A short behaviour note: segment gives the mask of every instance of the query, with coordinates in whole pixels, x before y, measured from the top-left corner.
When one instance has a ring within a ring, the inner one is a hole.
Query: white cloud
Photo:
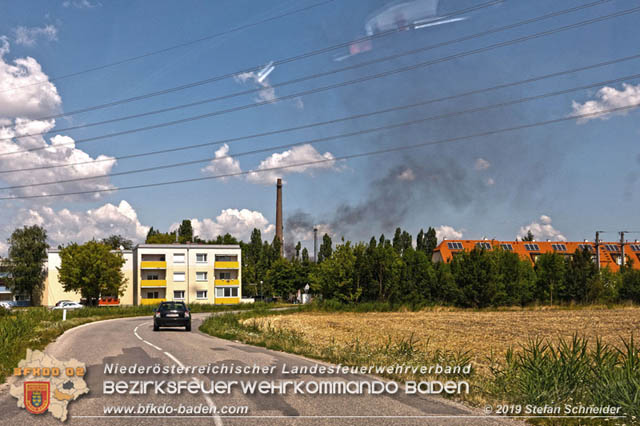
[[[276,102],[277,98],[275,90],[271,85],[269,81],[268,77],[261,78],[260,72],[245,72],[234,76],[234,80],[241,83],[246,83],[247,81],[251,81],[258,87],[263,87],[258,93],[258,98],[254,98],[255,102]]]
[[[229,146],[225,144],[215,151],[214,158],[207,166],[201,169],[202,172],[213,175],[222,175],[242,172],[239,161],[229,156]]]
[[[640,103],[640,84],[635,86],[631,84],[624,83],[621,90],[611,87],[606,86],[600,89],[596,92],[595,99],[581,103],[574,101],[572,103],[573,115],[594,114],[598,114],[592,116],[579,119],[577,123],[584,123],[592,119],[598,118],[602,120],[608,119],[612,113],[600,113],[606,110],[629,106]],[[626,115],[630,109],[627,109],[616,112],[615,114]]]
[[[536,240],[546,240],[546,239],[562,241],[566,241],[566,237],[552,226],[552,219],[546,215],[541,215],[538,221],[533,221],[531,224],[521,227],[517,235],[519,239],[527,235],[528,231],[531,231]]]
[[[0,36],[0,118],[5,122],[7,118],[15,117],[30,118],[37,118],[58,112],[61,103],[61,99],[55,86],[50,82],[48,76],[43,72],[39,63],[34,59],[30,57],[14,59],[13,64],[6,63],[4,56],[10,51],[10,46],[6,36]]]
[[[49,24],[42,27],[31,27],[19,26],[14,29],[15,41],[17,44],[25,46],[34,46],[39,38],[43,38],[49,41],[57,40],[58,29],[53,25]]]
[[[277,178],[289,173],[300,173],[311,172],[315,170],[329,169],[334,168],[335,164],[334,156],[329,151],[321,155],[311,144],[305,144],[280,153],[275,153],[268,157],[260,163],[256,170],[266,170],[279,167],[284,167],[296,164],[318,161],[323,161],[315,163],[292,167],[284,169],[261,172],[252,172],[247,175],[248,182],[270,185],[274,184]]]
[[[215,239],[219,235],[223,235],[229,233],[238,239],[248,241],[254,228],[260,229],[265,239],[265,234],[271,234],[274,230],[274,225],[270,224],[261,212],[244,209],[230,209],[223,210],[215,219],[205,218],[201,220],[197,218],[192,218],[191,223],[193,228],[194,234],[205,240]],[[181,223],[175,223],[171,225],[170,230],[173,231],[179,227]]]
[[[443,225],[436,228],[436,236],[439,242],[445,239],[449,240],[453,239],[453,240],[462,238],[463,234],[462,230],[457,230],[450,226],[446,225]]]
[[[401,173],[397,176],[397,180],[412,181],[416,179],[415,175],[412,169],[411,168],[407,168]]]
[[[76,148],[71,137],[58,135],[46,141],[42,135],[14,139],[17,136],[48,131],[54,127],[54,121],[36,121],[18,118],[14,122],[14,127],[0,127],[0,152],[10,152],[43,147],[47,148],[14,155],[0,156],[0,170],[31,168],[63,163],[89,162],[84,164],[68,167],[53,168],[1,174],[0,179],[4,186],[25,185],[46,182],[58,182],[64,180],[81,178],[110,173],[116,162],[112,157],[101,155],[93,158],[85,152]],[[87,180],[21,188],[0,191],[2,195],[10,194],[14,196],[28,196],[67,192],[75,192],[110,189],[114,187],[107,178]],[[99,199],[102,194],[98,193],[85,196],[94,199]],[[101,160],[96,163],[92,160]]]
[[[88,0],[66,0],[62,3],[63,7],[67,8],[72,7],[80,9],[86,9],[98,7],[102,6],[103,5],[99,2],[92,2]]]
[[[144,242],[149,228],[141,224],[133,207],[123,199],[118,206],[108,203],[98,208],[85,211],[72,211],[65,208],[57,211],[47,206],[40,206],[28,209],[24,208],[18,211],[11,223],[5,225],[2,233],[5,237],[1,241],[6,239],[15,228],[25,225],[39,225],[46,229],[50,245],[54,247],[60,244],[66,244],[72,242],[83,243],[94,238],[98,240],[114,234],[119,234],[134,241],[134,243]]]
[[[490,162],[482,158],[478,158],[475,160],[475,164],[474,166],[476,171],[483,171],[489,169],[491,165]]]

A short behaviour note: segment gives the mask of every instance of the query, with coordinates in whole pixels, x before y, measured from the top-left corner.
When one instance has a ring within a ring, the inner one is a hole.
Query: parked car
[[[11,310],[13,307],[12,303],[8,301],[0,301],[0,308],[8,310]]]
[[[64,303],[69,303],[73,301],[67,300],[61,300],[57,302],[54,306],[55,307],[62,305]]]
[[[56,306],[55,305],[52,309],[57,310],[68,309],[66,310],[76,309],[80,309],[84,307],[84,306],[77,302],[67,301],[65,301],[60,304]]]
[[[158,331],[162,327],[180,327],[184,326],[186,331],[191,331],[191,314],[184,302],[178,302],[173,301],[169,302],[163,302],[155,309],[154,320],[154,331]]]

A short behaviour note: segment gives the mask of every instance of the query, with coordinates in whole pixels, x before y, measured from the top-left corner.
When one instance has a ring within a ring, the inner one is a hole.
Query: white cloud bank
[[[451,226],[443,225],[436,228],[435,227],[437,240],[441,241],[445,239],[450,240],[461,239],[463,236],[463,230],[457,230]]]
[[[14,155],[0,155],[0,170],[28,169],[58,164],[85,162],[90,163],[69,167],[53,168],[0,174],[0,187],[7,187],[82,178],[110,173],[116,162],[112,157],[103,155],[93,158],[85,152],[75,147],[72,137],[60,135],[46,140],[44,135],[25,136],[50,131],[55,127],[55,120],[36,120],[36,118],[53,114],[59,111],[61,104],[61,99],[55,86],[51,83],[38,62],[31,58],[17,58],[10,65],[4,58],[9,51],[9,44],[6,37],[0,37],[0,153],[39,149]],[[108,177],[99,179],[4,190],[0,191],[0,196],[28,196],[67,192],[76,192],[111,189],[115,187],[109,183]],[[100,199],[100,194],[89,194],[83,198]],[[101,160],[93,164],[92,160]]]
[[[248,182],[270,185],[274,184],[277,178],[286,174],[297,173],[311,173],[315,170],[324,170],[334,168],[335,164],[334,156],[329,152],[321,154],[310,144],[298,146],[281,153],[275,153],[268,157],[259,164],[256,170],[268,170],[263,172],[252,172],[247,175]],[[270,171],[269,169],[282,167],[292,166],[284,169]],[[292,165],[302,163],[312,163],[299,166],[293,166]]]
[[[228,174],[241,173],[242,171],[238,160],[231,157],[229,157],[229,146],[225,144],[214,152],[214,158],[206,167],[202,168],[202,172],[211,175],[223,175]]]
[[[269,239],[264,236],[274,231],[274,225],[270,224],[261,212],[244,209],[233,209],[224,209],[215,219],[205,218],[204,219],[192,218],[191,223],[193,228],[194,234],[205,240],[215,239],[217,236],[229,233],[238,239],[248,241],[254,228],[260,229],[262,233],[263,239]],[[180,223],[173,223],[169,229],[174,232],[180,225]]]
[[[583,118],[578,120],[579,123],[585,123],[590,120],[596,119],[607,120],[612,114],[625,115],[632,109],[626,109],[612,113],[602,112],[602,111],[634,105],[640,103],[640,85],[635,85],[624,83],[621,90],[611,87],[606,86],[596,91],[595,100],[591,100],[581,103],[574,101],[572,103],[573,115],[593,114],[597,114],[592,116]]]
[[[57,40],[58,29],[53,25],[49,24],[42,27],[31,27],[19,26],[14,29],[15,40],[16,44],[31,47],[35,45],[38,39],[42,38],[49,41]]]
[[[517,235],[520,240],[530,231],[534,235],[535,239],[540,241],[547,239],[561,241],[567,241],[566,237],[559,231],[552,226],[552,219],[546,215],[541,215],[538,221],[534,221],[528,225],[521,227]]]

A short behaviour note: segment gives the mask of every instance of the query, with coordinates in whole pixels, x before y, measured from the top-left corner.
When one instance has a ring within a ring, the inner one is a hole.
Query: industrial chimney
[[[280,241],[281,245],[280,250],[280,256],[283,256],[284,252],[283,229],[282,204],[282,179],[278,177],[277,182],[277,189],[276,212],[276,236]]]

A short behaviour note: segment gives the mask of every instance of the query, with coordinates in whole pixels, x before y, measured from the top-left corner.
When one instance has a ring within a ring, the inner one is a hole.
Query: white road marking
[[[145,340],[142,340],[143,342],[156,349],[160,351],[162,351],[162,348],[159,347]]]
[[[181,367],[184,368],[184,366],[178,359],[168,352],[165,351],[164,354],[170,358],[175,362]]]

